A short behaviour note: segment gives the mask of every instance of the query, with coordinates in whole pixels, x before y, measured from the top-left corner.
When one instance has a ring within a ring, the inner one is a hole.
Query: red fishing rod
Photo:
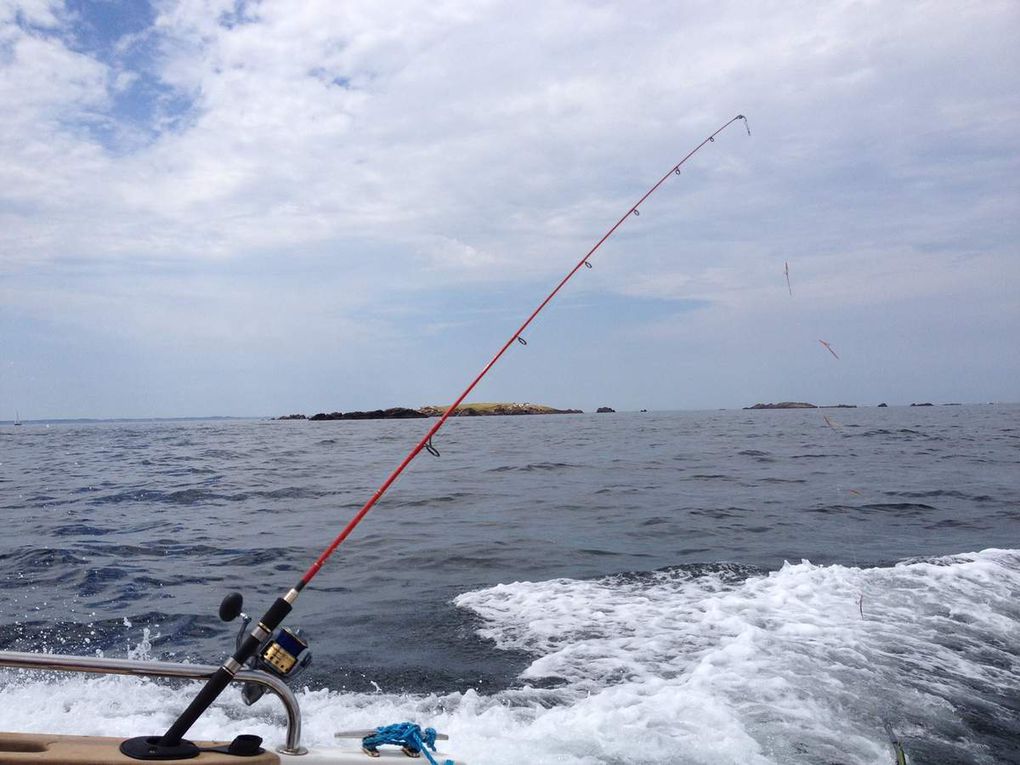
[[[391,473],[309,568],[295,586],[273,604],[251,632],[241,641],[232,657],[226,660],[162,737],[138,737],[121,743],[121,752],[138,759],[181,759],[197,756],[201,751],[191,742],[183,740],[183,736],[289,613],[300,593],[414,459],[424,450],[438,457],[438,452],[432,444],[432,439],[458,407],[512,345],[515,341],[526,344],[521,335],[544,308],[582,267],[591,267],[590,258],[631,215],[639,215],[639,207],[649,197],[673,174],[679,175],[681,166],[734,122],[743,121],[749,136],[750,132],[745,115],[738,114],[707,137],[671,168],[611,227],[562,279],[504,344]],[[224,600],[221,616],[227,604]],[[240,610],[239,601],[235,610]]]

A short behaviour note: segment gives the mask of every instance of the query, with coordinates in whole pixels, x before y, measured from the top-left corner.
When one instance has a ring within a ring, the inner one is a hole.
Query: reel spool
[[[266,671],[288,681],[295,677],[310,665],[312,658],[310,647],[301,630],[278,627],[258,647],[255,653],[246,663],[249,668]],[[243,599],[239,592],[227,594],[221,604],[219,612],[220,618],[227,623],[239,615],[242,619],[236,641],[238,647],[246,637],[252,618],[241,611]],[[266,690],[264,686],[246,683],[242,687],[242,698],[246,705],[251,706],[263,696]]]

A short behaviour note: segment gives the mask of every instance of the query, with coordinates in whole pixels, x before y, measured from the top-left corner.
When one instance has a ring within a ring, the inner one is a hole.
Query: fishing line
[[[866,620],[865,612],[864,571],[860,565],[854,540],[855,535],[850,526],[850,515],[836,515],[838,525],[842,528],[843,536],[849,544],[853,565],[859,581],[857,605],[861,622]],[[862,706],[871,715],[882,724],[895,758],[895,765],[908,765],[906,753],[900,738],[896,735],[884,713],[873,698],[870,703],[865,701]],[[844,508],[848,511],[861,508],[849,505],[844,492],[862,499],[862,493],[856,489],[845,489],[838,480],[835,485],[836,500],[835,509],[838,514]],[[828,429],[843,442],[849,437],[843,430],[842,425],[823,414],[822,417]],[[839,357],[827,341],[818,340],[838,361]],[[789,289],[788,263],[786,265],[787,284]],[[862,642],[867,642],[864,634],[860,633]],[[861,624],[860,629],[865,629]]]
[[[706,138],[666,172],[596,243],[577,263],[528,317],[422,438],[306,572],[295,589],[299,592],[311,581],[331,555],[343,542],[410,463],[420,452],[472,391],[515,341],[527,345],[521,335],[537,316],[575,274],[587,264],[590,269],[589,259],[624,222],[631,215],[640,215],[639,206],[649,197],[674,173],[679,174],[679,169],[698,151],[733,123],[742,120],[746,124],[746,116],[738,114]]]
[[[672,174],[680,175],[680,168],[704,146],[736,121],[743,121],[750,136],[746,116],[738,114],[707,137],[674,165],[626,211],[560,281],[503,345],[479,373],[409,452],[308,569],[297,584],[283,596],[277,599],[251,632],[239,643],[233,656],[226,660],[162,737],[140,737],[123,742],[120,751],[139,759],[167,759],[167,754],[179,757],[197,756],[197,748],[182,737],[231,681],[233,677],[255,653],[264,640],[270,636],[292,609],[300,593],[414,459],[424,450],[437,457],[439,453],[431,440],[471,392],[514,343],[527,344],[522,335],[536,317],[582,267],[591,268],[590,258],[630,216],[640,216],[639,206],[655,192]]]

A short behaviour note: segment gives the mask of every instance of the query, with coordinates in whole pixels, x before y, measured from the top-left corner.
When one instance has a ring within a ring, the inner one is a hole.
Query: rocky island
[[[448,406],[431,405],[415,409],[403,407],[362,411],[319,413],[309,416],[302,414],[293,414],[281,416],[274,419],[283,420],[303,420],[316,421],[339,420],[394,419],[424,418],[440,416],[446,412]],[[534,415],[545,414],[581,414],[583,410],[575,409],[558,409],[543,405],[527,403],[501,402],[497,403],[468,403],[459,405],[452,416]]]
[[[758,403],[752,406],[742,408],[746,410],[775,409],[842,409],[857,408],[857,405],[846,404],[824,405],[817,405],[805,402],[789,402],[771,403]]]
[[[807,409],[818,408],[816,405],[804,402],[792,402],[788,401],[777,403],[758,403],[749,407],[744,407],[745,410],[774,409]]]

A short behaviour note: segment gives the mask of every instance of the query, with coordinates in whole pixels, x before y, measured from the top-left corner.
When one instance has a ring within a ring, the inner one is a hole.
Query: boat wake
[[[902,742],[910,762],[997,763],[1020,760],[1020,701],[1016,693],[1020,648],[1020,550],[991,550],[948,557],[905,561],[891,567],[862,568],[795,563],[770,573],[735,565],[686,566],[586,580],[561,579],[500,585],[460,595],[454,603],[477,617],[479,635],[492,641],[495,650],[524,651],[533,658],[513,687],[488,696],[471,690],[447,695],[372,694],[326,689],[300,692],[306,744],[328,745],[339,728],[367,728],[411,718],[451,734],[449,751],[467,762],[497,765],[523,762],[580,765],[640,763],[750,763],[894,763],[886,723]],[[124,736],[164,730],[195,691],[136,679],[6,674],[0,693],[7,729]],[[195,738],[254,733],[278,743],[284,738],[284,714],[270,699],[249,710],[233,691],[195,725]]]

